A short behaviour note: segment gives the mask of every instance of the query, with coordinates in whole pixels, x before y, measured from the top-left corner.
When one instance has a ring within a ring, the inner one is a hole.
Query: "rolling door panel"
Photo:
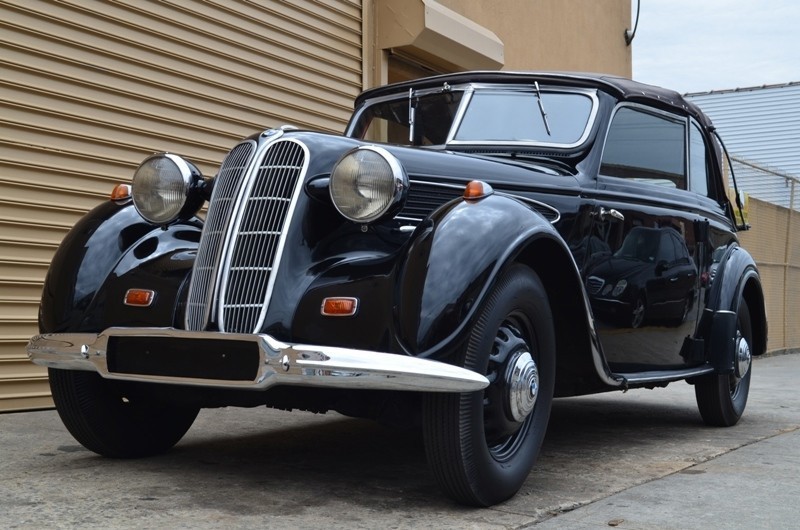
[[[0,69],[0,266],[0,411],[51,406],[45,370],[28,362],[24,347],[29,337],[37,331],[36,318],[42,284],[50,259],[67,231],[84,213],[106,198],[115,184],[129,181],[137,165],[152,152],[168,150],[190,158],[207,175],[213,175],[224,154],[241,138],[265,128],[286,124],[332,132],[342,132],[362,83],[362,9],[360,1],[316,0],[277,2],[250,2],[229,0],[143,2],[128,0],[113,3],[0,1]]]

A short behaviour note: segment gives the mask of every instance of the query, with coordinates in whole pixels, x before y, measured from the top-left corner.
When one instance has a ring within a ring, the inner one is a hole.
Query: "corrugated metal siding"
[[[690,94],[686,96],[711,117],[731,154],[782,173],[800,177],[800,81],[783,85],[696,94]],[[734,166],[739,187],[753,196],[785,207],[789,206],[789,189],[784,179],[750,171],[746,167]]]
[[[337,132],[342,131],[362,82],[361,35],[361,1],[319,0],[251,3],[221,0],[201,2],[123,0],[115,3],[18,1],[0,1],[0,197],[0,411],[50,405],[44,370],[27,362],[23,346],[36,330],[36,314],[43,278],[54,250],[68,230],[82,214],[106,197],[115,183],[129,180],[139,161],[154,151],[169,150],[189,157],[207,174],[212,176],[225,153],[240,138],[258,130],[287,123],[304,128]]]

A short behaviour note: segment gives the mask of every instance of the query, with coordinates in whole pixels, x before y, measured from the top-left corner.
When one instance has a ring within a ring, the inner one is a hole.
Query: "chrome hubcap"
[[[533,411],[538,394],[539,386],[539,377],[536,364],[529,352],[525,351],[519,353],[513,361],[507,367],[506,374],[508,409],[513,420],[517,422],[522,422]]]
[[[738,335],[736,341],[736,374],[737,380],[739,380],[746,376],[751,364],[752,358],[749,345],[746,339],[740,335]]]

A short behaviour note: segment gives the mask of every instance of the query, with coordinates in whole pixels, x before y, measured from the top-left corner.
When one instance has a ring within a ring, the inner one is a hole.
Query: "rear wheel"
[[[167,451],[179,441],[192,425],[199,411],[198,407],[185,407],[157,402],[123,392],[120,385],[103,379],[96,373],[80,371],[49,369],[50,384],[57,411],[67,429],[79,443],[90,450],[107,457],[130,458],[149,456]]]
[[[700,413],[705,423],[712,426],[731,426],[736,424],[744,411],[748,397],[752,370],[752,359],[750,347],[752,343],[752,332],[749,309],[746,303],[743,299],[737,312],[737,323],[734,370],[733,374],[710,374],[699,379],[695,384],[695,394]]]
[[[431,470],[444,491],[455,500],[468,505],[489,506],[510,498],[520,489],[538,456],[549,418],[555,378],[555,339],[552,316],[546,293],[537,275],[527,267],[515,266],[505,274],[489,297],[471,334],[461,362],[464,367],[486,375],[491,384],[484,391],[458,394],[427,394],[424,401],[423,423],[426,451]]]

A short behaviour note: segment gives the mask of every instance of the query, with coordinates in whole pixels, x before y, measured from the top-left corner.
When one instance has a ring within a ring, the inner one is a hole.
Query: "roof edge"
[[[711,95],[732,93],[756,91],[760,90],[771,89],[786,88],[800,85],[800,81],[791,81],[791,82],[772,84],[766,84],[757,86],[745,87],[739,87],[731,89],[722,89],[697,92],[690,92],[682,94],[685,97],[692,97],[706,95]]]

